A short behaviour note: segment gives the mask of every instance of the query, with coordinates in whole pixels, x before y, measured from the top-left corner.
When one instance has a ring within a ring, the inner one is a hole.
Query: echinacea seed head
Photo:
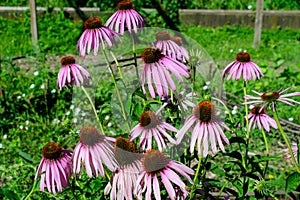
[[[171,40],[175,42],[178,46],[182,46],[183,42],[182,38],[178,36],[173,36],[175,37],[171,37]]]
[[[98,131],[95,127],[91,126],[84,126],[80,131],[80,141],[84,144],[90,146],[92,146],[99,142],[100,136],[99,132]]]
[[[119,148],[126,151],[134,153],[138,153],[137,149],[135,144],[127,139],[122,137],[117,137],[114,145],[114,148],[117,149]]]
[[[165,155],[161,152],[157,150],[151,149],[152,150],[148,150],[144,155],[142,159],[142,163],[144,170],[148,173],[154,173],[158,172],[166,167],[169,162]]]
[[[118,2],[117,7],[119,10],[128,10],[133,9],[133,3],[129,0],[122,0]]]
[[[267,92],[261,95],[261,99],[266,102],[271,102],[277,100],[280,96],[281,95],[277,92]]]
[[[50,142],[48,143],[43,147],[42,152],[43,157],[47,159],[56,159],[60,158],[62,153],[62,148],[57,144],[59,143],[54,142]]]
[[[126,165],[132,164],[135,161],[139,159],[140,159],[140,154],[139,156],[138,151],[135,144],[127,139],[122,137],[118,137],[115,142],[114,147],[114,149],[115,157],[118,163],[123,166]]]
[[[72,56],[65,56],[67,57],[63,57],[61,60],[61,62],[62,66],[71,65],[71,64],[75,64],[75,58]]]
[[[153,63],[157,62],[164,56],[159,49],[155,48],[146,48],[142,53],[142,58],[145,63]]]
[[[142,113],[140,117],[139,122],[142,127],[150,129],[157,126],[159,122],[158,119],[157,115],[152,111],[151,110],[147,110]]]
[[[171,38],[170,34],[168,33],[170,32],[164,31],[160,32],[159,31],[156,35],[156,40],[159,41],[170,40]]]
[[[194,116],[200,120],[204,122],[210,122],[215,119],[216,114],[215,107],[214,109],[213,103],[207,100],[205,100],[201,102],[194,108]]]
[[[239,52],[236,56],[236,60],[240,62],[249,62],[250,60],[250,54],[246,52]]]
[[[100,18],[96,17],[91,17],[84,21],[84,25],[85,29],[92,29],[101,28],[102,26],[102,20]]]
[[[261,107],[259,106],[255,106],[251,109],[251,113],[254,115],[258,115],[263,114],[265,113],[263,108],[260,112]]]

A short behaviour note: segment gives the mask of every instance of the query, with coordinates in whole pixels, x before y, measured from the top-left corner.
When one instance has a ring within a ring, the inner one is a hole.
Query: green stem
[[[265,144],[267,156],[269,153],[268,143],[267,139],[264,129],[262,127],[262,132]]]
[[[38,180],[34,180],[33,186],[32,187],[29,193],[24,199],[25,200],[29,199],[31,195],[34,191],[37,181]]]
[[[121,68],[117,59],[111,50],[110,53],[114,60],[117,66],[121,80],[123,80],[123,76]]]
[[[99,119],[96,109],[92,100],[90,96],[87,92],[83,86],[81,86],[81,87],[83,91],[87,97],[91,105],[94,112],[96,118],[101,130],[103,135],[105,135],[104,129],[102,124],[100,120]]]
[[[139,80],[139,75],[137,65],[137,58],[136,54],[135,43],[134,39],[133,34],[129,34],[131,35],[132,43],[132,47],[134,58],[135,69],[136,71],[137,80]]]
[[[268,157],[269,155],[269,150],[268,143],[267,139],[266,134],[263,128],[262,127],[262,132],[265,144],[266,149],[266,153]],[[263,175],[263,179],[265,177],[267,170],[269,162],[267,159],[266,164],[266,165]]]
[[[249,126],[248,111],[248,106],[249,105],[245,104],[244,104],[245,106],[246,120],[245,118],[246,122],[246,137],[249,138]],[[244,85],[243,89],[244,95],[245,96],[247,95],[246,88],[246,81],[244,81]],[[247,99],[244,99],[244,102],[246,103],[247,101]]]
[[[300,173],[300,170],[298,165],[295,159],[290,143],[279,121],[278,115],[276,109],[276,107],[274,111],[273,110],[274,118],[278,127],[279,131],[281,134],[287,146],[292,159],[292,161],[298,173]]]
[[[105,60],[107,64],[113,80],[116,90],[118,99],[119,99],[120,104],[123,117],[126,122],[127,120],[127,119],[124,106],[122,101],[119,89],[117,84],[116,79],[114,74],[110,63],[104,50],[102,50]]]
[[[248,152],[250,136],[249,135],[249,127],[248,110],[248,106],[249,105],[245,104],[244,103],[245,107],[245,111],[246,117],[245,116],[246,126],[246,147],[244,159],[243,158],[242,163],[246,171],[247,171],[247,164]],[[247,85],[246,81],[244,81],[243,88],[244,97],[247,95]],[[248,180],[249,179],[245,176],[244,175],[243,182],[243,186],[245,185]],[[248,101],[246,100],[248,99],[244,98],[244,101],[245,103]]]
[[[224,189],[228,184],[229,182],[227,179],[226,181],[222,187],[219,192],[218,197],[218,198],[222,199],[219,197],[221,196]]]
[[[195,175],[193,180],[194,184],[190,193],[190,200],[193,199],[194,193],[196,189],[196,182],[200,171],[201,163],[201,155],[198,155],[198,164]]]
[[[231,123],[233,123],[234,122],[230,111],[229,109],[222,100],[219,99],[214,97],[212,97],[210,98],[219,102],[223,105],[225,109],[228,113]]]

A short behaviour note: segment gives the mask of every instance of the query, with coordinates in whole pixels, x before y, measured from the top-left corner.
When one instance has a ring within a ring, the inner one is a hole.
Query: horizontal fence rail
[[[247,10],[202,10],[180,9],[179,14],[181,23],[185,25],[200,25],[204,27],[214,27],[228,25],[234,25],[254,27],[255,19],[255,11]],[[285,28],[300,29],[300,11],[296,10],[290,10],[284,11],[280,10],[264,10],[263,13],[263,29],[281,28]],[[24,12],[30,8],[28,7],[0,7],[0,16],[12,19],[16,19],[24,17]],[[75,20],[80,20],[78,13],[78,9],[70,7],[60,8],[53,8],[37,7],[37,15],[40,16],[47,11],[52,12],[58,12],[63,9],[67,14]],[[87,17],[92,16],[108,17],[114,12],[102,11],[98,8],[79,8],[80,11],[84,13]],[[147,12],[151,12],[156,11],[153,9],[143,9]]]

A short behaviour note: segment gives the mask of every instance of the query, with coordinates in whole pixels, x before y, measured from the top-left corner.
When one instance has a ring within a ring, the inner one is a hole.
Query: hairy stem
[[[102,134],[105,135],[104,129],[102,124],[100,120],[99,119],[96,109],[92,100],[90,96],[87,92],[85,88],[82,86],[81,87],[81,88],[87,97],[90,103],[90,105],[91,105],[97,121],[100,127]]]
[[[279,131],[281,134],[288,148],[289,152],[291,156],[292,161],[298,173],[300,173],[300,170],[295,158],[289,141],[279,121],[278,115],[276,109],[276,107],[273,112],[274,116],[274,118],[278,127]]]

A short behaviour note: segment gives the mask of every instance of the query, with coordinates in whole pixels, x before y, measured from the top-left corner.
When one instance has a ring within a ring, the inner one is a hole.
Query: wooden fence
[[[200,25],[206,27],[214,27],[228,25],[236,25],[254,27],[255,19],[255,11],[247,10],[193,10],[183,9],[179,11],[180,19],[182,24],[191,25]],[[290,11],[282,11],[266,10],[262,12],[263,16],[263,22],[262,29],[282,28],[300,29],[300,10]],[[25,10],[29,10],[29,7],[0,7],[0,16],[12,19],[23,18]],[[113,12],[102,11],[98,8],[79,8],[86,16],[102,16],[106,17],[111,15]],[[74,8],[68,7],[67,8],[63,8],[63,10],[75,20],[81,20]],[[57,12],[61,10],[60,8],[54,8],[50,9],[41,7],[37,7],[37,15],[42,16],[46,11]],[[143,9],[147,12],[155,12],[155,10],[151,9]]]

